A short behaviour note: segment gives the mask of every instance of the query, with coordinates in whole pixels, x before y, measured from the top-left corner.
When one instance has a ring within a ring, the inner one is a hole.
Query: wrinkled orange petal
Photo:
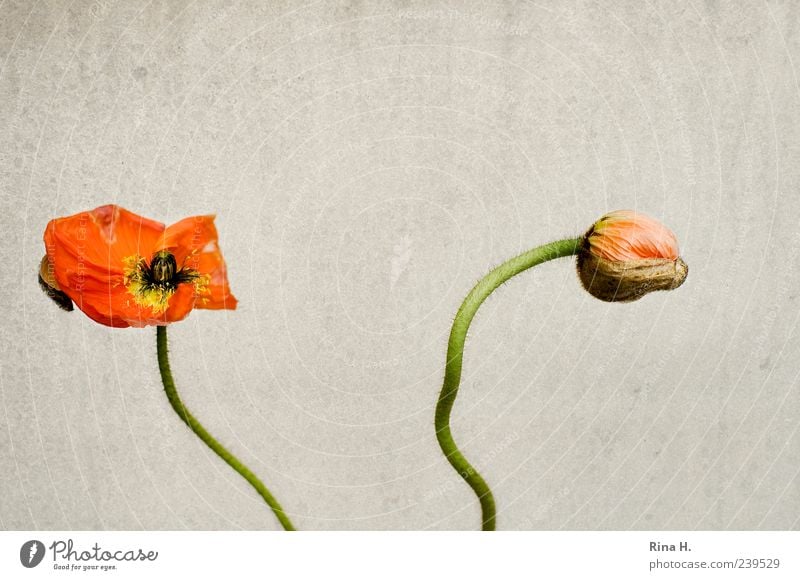
[[[197,271],[209,275],[208,293],[198,297],[195,307],[201,309],[219,310],[224,309],[236,309],[238,302],[230,291],[225,263],[219,250],[200,253]]]
[[[44,238],[48,259],[53,266],[53,273],[62,291],[84,312],[94,320],[107,326],[122,327],[133,325],[137,326],[151,314],[130,301],[130,295],[124,286],[123,258],[133,255],[149,255],[165,228],[163,224],[144,218],[115,205],[105,205],[89,211],[62,218],[51,220],[46,227]]]
[[[674,260],[678,258],[679,252],[677,240],[673,232],[656,220],[646,215],[629,210],[620,210],[608,214],[596,222],[588,237],[589,247],[593,254],[604,259],[615,261],[627,261],[639,259],[667,259]]]
[[[162,325],[183,320],[197,304],[194,287],[189,284],[183,284],[178,286],[170,300],[168,309],[163,314],[154,316],[149,319],[149,324],[157,324]]]
[[[124,289],[122,272],[121,268],[111,268],[107,265],[95,263],[89,260],[86,253],[82,253],[75,248],[53,240],[58,240],[58,234],[49,227],[45,235],[46,250],[48,259],[53,265],[53,274],[60,288],[77,306],[94,320],[104,325],[121,327],[128,326],[121,317],[121,312],[114,318],[109,308],[102,308],[102,302],[108,302],[109,295]]]
[[[90,304],[87,302],[78,305],[78,308],[94,321],[107,326],[118,328],[123,328],[131,326],[128,322],[119,317],[111,318],[102,314],[98,311]]]
[[[174,255],[179,266],[194,269],[202,275],[208,275],[208,292],[198,297],[195,307],[202,309],[235,309],[238,302],[229,289],[226,266],[218,244],[218,235],[214,222],[215,215],[205,215],[186,218],[167,228],[158,249],[168,249]]]
[[[116,205],[105,205],[90,211],[80,213],[67,217],[51,220],[47,227],[53,242],[57,242],[76,257],[81,257],[97,265],[105,265],[116,270],[123,258],[133,255],[149,256],[166,228],[163,224],[137,215]]]
[[[204,215],[185,218],[167,227],[162,238],[158,241],[156,250],[167,249],[173,254],[179,267],[189,267],[195,269],[194,257],[207,250],[211,245],[216,246],[218,238],[217,230],[214,224],[215,215]]]

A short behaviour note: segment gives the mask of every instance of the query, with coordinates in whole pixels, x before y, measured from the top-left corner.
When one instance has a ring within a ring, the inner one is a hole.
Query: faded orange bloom
[[[46,254],[40,265],[39,280],[46,292],[66,309],[71,310],[71,302],[96,322],[113,327],[163,325],[184,319],[193,308],[210,309],[236,309],[237,301],[229,290],[225,263],[218,245],[218,238],[213,215],[188,217],[170,226],[139,216],[116,205],[105,205],[90,211],[52,220],[48,223],[44,235]]]
[[[653,218],[630,210],[618,210],[605,215],[593,225],[584,237],[584,245],[578,256],[578,272],[584,287],[594,296],[605,301],[633,301],[652,291],[674,289],[682,284],[688,273],[688,267],[680,257],[677,240],[673,232]]]

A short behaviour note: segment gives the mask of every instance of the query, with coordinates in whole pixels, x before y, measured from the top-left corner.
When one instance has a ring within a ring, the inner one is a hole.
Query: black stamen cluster
[[[140,265],[142,280],[147,286],[167,290],[175,290],[179,284],[192,281],[197,278],[197,273],[193,270],[189,268],[184,268],[178,269],[175,257],[169,251],[164,250],[154,253],[149,264],[143,261]]]

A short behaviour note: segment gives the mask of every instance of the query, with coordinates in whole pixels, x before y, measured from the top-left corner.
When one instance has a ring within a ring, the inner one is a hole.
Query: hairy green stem
[[[157,326],[157,350],[159,367],[165,392],[172,407],[183,422],[210,448],[231,467],[252,485],[270,507],[281,524],[286,531],[294,531],[295,529],[282,507],[261,481],[243,463],[216,440],[187,409],[178,395],[169,365],[166,326]]]
[[[514,276],[534,266],[553,259],[577,254],[582,244],[582,237],[553,242],[540,246],[507,261],[493,270],[476,284],[464,300],[455,318],[449,338],[444,381],[435,412],[435,424],[437,439],[442,450],[450,463],[477,495],[480,502],[482,513],[482,529],[487,532],[495,529],[496,511],[495,500],[487,483],[459,450],[453,438],[450,427],[450,415],[458,392],[462,370],[464,345],[469,327],[479,307],[494,290]]]

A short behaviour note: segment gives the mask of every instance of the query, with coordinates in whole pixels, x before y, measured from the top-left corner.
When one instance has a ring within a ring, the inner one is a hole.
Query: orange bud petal
[[[630,210],[620,210],[607,214],[597,221],[587,234],[587,241],[590,251],[597,256],[611,261],[626,261],[636,259],[652,259],[663,258],[673,260],[677,259],[679,255],[677,240],[673,232],[653,218]]]

